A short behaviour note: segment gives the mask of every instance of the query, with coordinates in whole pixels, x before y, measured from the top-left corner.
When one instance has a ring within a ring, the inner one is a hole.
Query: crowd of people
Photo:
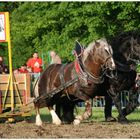
[[[17,69],[14,69],[13,72],[15,74],[25,73],[29,73],[35,78],[33,79],[37,79],[40,75],[40,74],[43,70],[42,68],[43,62],[41,58],[39,57],[38,52],[34,52],[32,57],[28,59],[28,60],[25,64],[21,65],[21,67]],[[61,64],[61,59],[58,54],[54,51],[50,51],[49,55],[50,53],[50,57],[51,59],[49,63],[49,64],[53,64],[56,63]],[[9,73],[9,69],[8,68],[5,64],[2,56],[0,56],[0,74],[7,74]]]

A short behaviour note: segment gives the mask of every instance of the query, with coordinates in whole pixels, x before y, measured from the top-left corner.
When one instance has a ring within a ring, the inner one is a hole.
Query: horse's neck
[[[127,60],[123,53],[124,52],[115,52],[113,55],[113,56],[115,60],[120,62],[124,64],[128,63],[127,62]]]

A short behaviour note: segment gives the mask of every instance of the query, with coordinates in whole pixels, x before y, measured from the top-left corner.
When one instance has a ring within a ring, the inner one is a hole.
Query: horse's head
[[[114,76],[112,72],[113,72],[113,69],[114,71],[116,67],[115,64],[113,57],[113,51],[111,47],[107,42],[106,39],[102,39],[98,40],[89,44],[89,45],[84,51],[82,59],[83,63],[88,70],[89,70],[93,77],[94,74],[94,77],[100,77],[100,78],[104,76],[102,75],[106,75],[110,77],[111,78],[115,77]]]
[[[93,45],[92,55],[91,56],[94,62],[98,63],[100,65],[106,69],[113,70],[115,69],[115,63],[113,57],[113,51],[111,47],[107,42],[106,39],[101,39],[96,41],[94,41],[96,42],[89,45]]]
[[[134,31],[128,31],[130,32],[125,32],[120,34],[116,37],[114,39],[112,42],[112,45],[114,52],[118,52],[118,51],[123,54],[123,55],[126,59],[127,60],[131,59],[129,58],[134,59],[140,59],[140,36],[138,32]]]

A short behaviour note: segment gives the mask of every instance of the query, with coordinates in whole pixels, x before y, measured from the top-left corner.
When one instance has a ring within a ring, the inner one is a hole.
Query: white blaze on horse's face
[[[110,69],[113,70],[114,70],[116,66],[115,67],[115,63],[113,57],[113,51],[110,45],[108,43],[108,47],[105,47],[105,49],[108,53],[109,55],[110,53],[110,58],[108,59],[111,59],[107,61],[111,61],[109,62],[111,66]]]

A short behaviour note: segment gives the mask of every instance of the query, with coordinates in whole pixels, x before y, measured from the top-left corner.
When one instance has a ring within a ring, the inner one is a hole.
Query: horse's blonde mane
[[[95,41],[91,41],[93,42],[89,43],[88,47],[84,50],[83,57],[83,61],[85,61],[91,51],[93,51],[93,49],[95,45]],[[99,44],[105,43],[103,44],[107,44],[107,42],[105,38],[103,38],[96,41],[97,42],[101,43]]]

